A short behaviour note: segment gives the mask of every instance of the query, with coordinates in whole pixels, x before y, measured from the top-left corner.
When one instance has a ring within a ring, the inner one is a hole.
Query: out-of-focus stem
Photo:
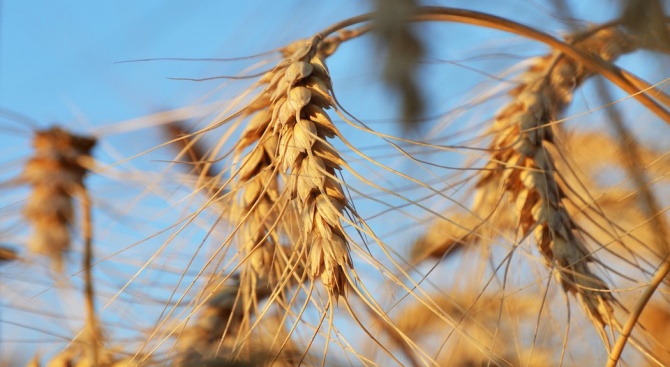
[[[82,229],[84,241],[84,254],[82,267],[84,272],[85,288],[84,295],[85,299],[86,321],[86,327],[90,336],[89,346],[93,365],[97,367],[99,360],[99,348],[101,340],[98,325],[94,299],[94,286],[92,274],[92,268],[93,252],[92,243],[93,239],[92,222],[92,212],[89,194],[83,186],[80,189],[80,194],[82,210]]]

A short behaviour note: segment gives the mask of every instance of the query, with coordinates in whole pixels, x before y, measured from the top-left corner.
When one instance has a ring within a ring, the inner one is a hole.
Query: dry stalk
[[[89,137],[70,134],[58,126],[50,129],[37,131],[33,140],[35,155],[27,162],[21,177],[33,187],[33,191],[27,202],[24,212],[27,221],[32,224],[34,231],[28,242],[28,247],[32,252],[46,255],[50,258],[55,271],[62,272],[63,268],[63,253],[69,249],[70,243],[70,227],[73,223],[74,212],[72,201],[73,195],[83,187],[83,180],[86,170],[84,161],[90,158],[90,152],[95,144],[95,139]]]
[[[655,88],[642,92],[640,88],[644,83],[640,79],[630,77],[625,71],[615,67],[605,59],[594,57],[578,47],[561,41],[543,32],[508,19],[470,10],[444,7],[426,6],[417,8],[415,15],[411,17],[411,22],[432,21],[444,21],[468,24],[509,32],[541,42],[571,58],[582,68],[592,70],[588,73],[597,72],[625,91],[666,122],[670,124],[670,112],[657,103],[651,96],[649,92],[655,92]],[[369,13],[350,18],[330,26],[319,33],[320,37],[325,37],[344,28],[360,23],[372,20],[375,14]],[[618,22],[609,22],[597,27],[592,31],[576,36],[575,41],[590,37],[594,33],[617,26]],[[667,96],[663,95],[658,97],[663,103],[667,103]],[[645,44],[635,44],[636,48],[649,46]],[[618,46],[631,45],[629,38],[626,43]]]
[[[492,157],[482,174],[477,185],[481,194],[475,199],[474,212],[484,217],[492,199],[503,193],[507,193],[516,210],[519,231],[524,238],[534,232],[538,247],[549,267],[556,270],[556,276],[565,290],[578,295],[592,320],[600,326],[614,324],[612,305],[616,302],[606,284],[592,272],[586,264],[592,259],[581,237],[580,231],[565,207],[566,194],[559,181],[553,156],[547,148],[553,144],[554,136],[552,124],[571,99],[573,92],[592,72],[573,60],[557,52],[540,59],[523,77],[522,84],[511,93],[516,99],[497,115],[493,129],[494,139],[491,145]],[[589,38],[575,43],[576,47],[608,62],[636,48],[636,44],[624,34],[614,29],[603,29]]]

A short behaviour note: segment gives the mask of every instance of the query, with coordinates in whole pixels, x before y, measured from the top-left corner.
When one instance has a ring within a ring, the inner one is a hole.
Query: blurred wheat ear
[[[519,342],[514,335],[519,329],[518,322],[532,324],[533,318],[541,302],[535,297],[516,296],[502,301],[498,294],[478,293],[473,290],[461,291],[454,290],[447,294],[431,294],[430,298],[438,309],[453,320],[457,320],[461,332],[447,339],[436,353],[436,361],[439,365],[450,366],[477,366],[490,364],[496,366],[515,366],[519,365],[538,366],[551,365],[552,353],[557,346],[550,341],[540,342],[531,346]],[[432,310],[420,303],[414,303],[400,309],[393,317],[397,326],[397,330],[383,328],[389,337],[400,345],[403,339],[397,336],[399,331],[413,340],[421,341],[423,335],[429,335],[438,330],[449,330],[453,328]],[[434,347],[426,340],[426,348]],[[476,343],[471,342],[468,338],[476,339]]]
[[[48,256],[55,271],[59,273],[63,272],[63,255],[70,247],[70,228],[73,224],[74,214],[72,199],[80,189],[84,187],[84,177],[87,171],[87,165],[91,158],[90,153],[96,142],[93,138],[72,134],[56,125],[50,129],[37,131],[33,139],[34,155],[26,164],[21,178],[32,186],[33,191],[27,202],[24,210],[25,218],[33,227],[33,234],[28,243],[28,248],[32,252]]]
[[[3,262],[8,262],[18,260],[19,258],[17,251],[11,248],[3,246],[0,246],[0,264]]]
[[[409,22],[411,18],[418,11],[418,2],[414,0],[375,0],[376,10],[373,27],[380,47],[386,51],[383,73],[384,81],[400,95],[402,106],[401,111],[402,121],[405,128],[414,128],[425,109],[422,92],[416,76],[416,69],[421,58],[424,54],[424,46],[417,32],[413,30]]]
[[[637,36],[639,42],[646,48],[655,49],[664,52],[670,51],[670,31],[667,27],[663,1],[659,0],[648,0],[644,1],[630,0],[623,0],[624,6],[621,16],[621,23]]]
[[[481,238],[490,238],[482,231],[492,226],[505,230],[515,228],[523,238],[533,235],[547,266],[552,270],[565,290],[578,296],[593,322],[600,327],[607,325],[618,327],[613,311],[616,301],[605,282],[592,272],[587,264],[593,260],[585,245],[582,231],[567,210],[566,193],[574,189],[565,186],[552,154],[555,136],[553,123],[570,102],[574,90],[594,72],[557,51],[536,60],[526,73],[519,78],[520,85],[510,92],[514,100],[499,112],[490,131],[493,141],[490,146],[491,158],[479,178],[472,212],[478,220],[455,219],[462,225],[458,230],[448,229],[454,239],[441,244],[435,244],[433,248],[422,249],[430,239],[418,240],[415,254],[425,253],[437,257],[458,243],[474,244]],[[623,54],[635,51],[639,46],[631,36],[615,28],[607,28],[574,43],[575,47],[609,62]],[[512,205],[514,216],[512,221],[485,223],[491,218],[504,218],[510,215],[499,212]],[[434,231],[445,233],[443,229],[435,227]],[[580,39],[580,33],[571,38]]]
[[[196,178],[195,188],[198,190],[204,188],[208,197],[214,195],[218,197],[222,197],[228,192],[218,185],[226,181],[223,172],[214,167],[214,163],[208,159],[210,155],[211,148],[202,141],[202,136],[191,131],[188,127],[186,121],[177,121],[163,126],[163,131],[169,141],[176,143],[169,146],[176,150],[182,167],[183,167]]]
[[[255,330],[245,337],[246,308],[241,302],[240,294],[246,290],[241,288],[239,273],[222,279],[218,278],[212,280],[203,294],[212,294],[198,310],[195,322],[186,326],[179,334],[175,349],[174,366],[181,367],[200,365],[223,366],[294,366],[301,351],[288,336],[284,326],[278,317],[265,317]],[[254,299],[261,302],[271,295],[275,286],[262,282],[256,285]],[[284,346],[273,342],[273,340],[286,340]]]

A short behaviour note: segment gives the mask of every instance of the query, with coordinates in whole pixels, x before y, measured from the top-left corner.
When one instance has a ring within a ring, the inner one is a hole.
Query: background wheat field
[[[670,233],[668,209],[670,202],[670,97],[666,93],[670,47],[669,2],[658,0],[555,0],[449,1],[387,0],[316,2],[288,1],[117,2],[104,4],[2,1],[0,12],[0,366],[670,366]]]

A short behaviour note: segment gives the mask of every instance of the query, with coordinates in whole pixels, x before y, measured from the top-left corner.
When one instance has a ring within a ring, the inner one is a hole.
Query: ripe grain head
[[[325,111],[333,105],[331,94],[332,87],[323,53],[318,52],[318,39],[297,42],[284,49],[285,60],[260,80],[266,87],[257,99],[267,102],[267,108],[258,110],[251,118],[237,148],[239,153],[256,141],[242,160],[241,168],[237,171],[238,183],[243,188],[242,201],[243,212],[247,213],[245,252],[250,254],[248,260],[256,273],[267,273],[270,265],[275,259],[273,247],[280,242],[279,230],[294,234],[291,238],[294,254],[290,256],[294,261],[306,261],[305,267],[311,279],[320,278],[330,294],[337,298],[345,293],[345,269],[351,266],[348,245],[340,219],[348,207],[344,192],[336,177],[336,171],[340,169],[341,158],[326,138],[336,136],[337,131]]]

